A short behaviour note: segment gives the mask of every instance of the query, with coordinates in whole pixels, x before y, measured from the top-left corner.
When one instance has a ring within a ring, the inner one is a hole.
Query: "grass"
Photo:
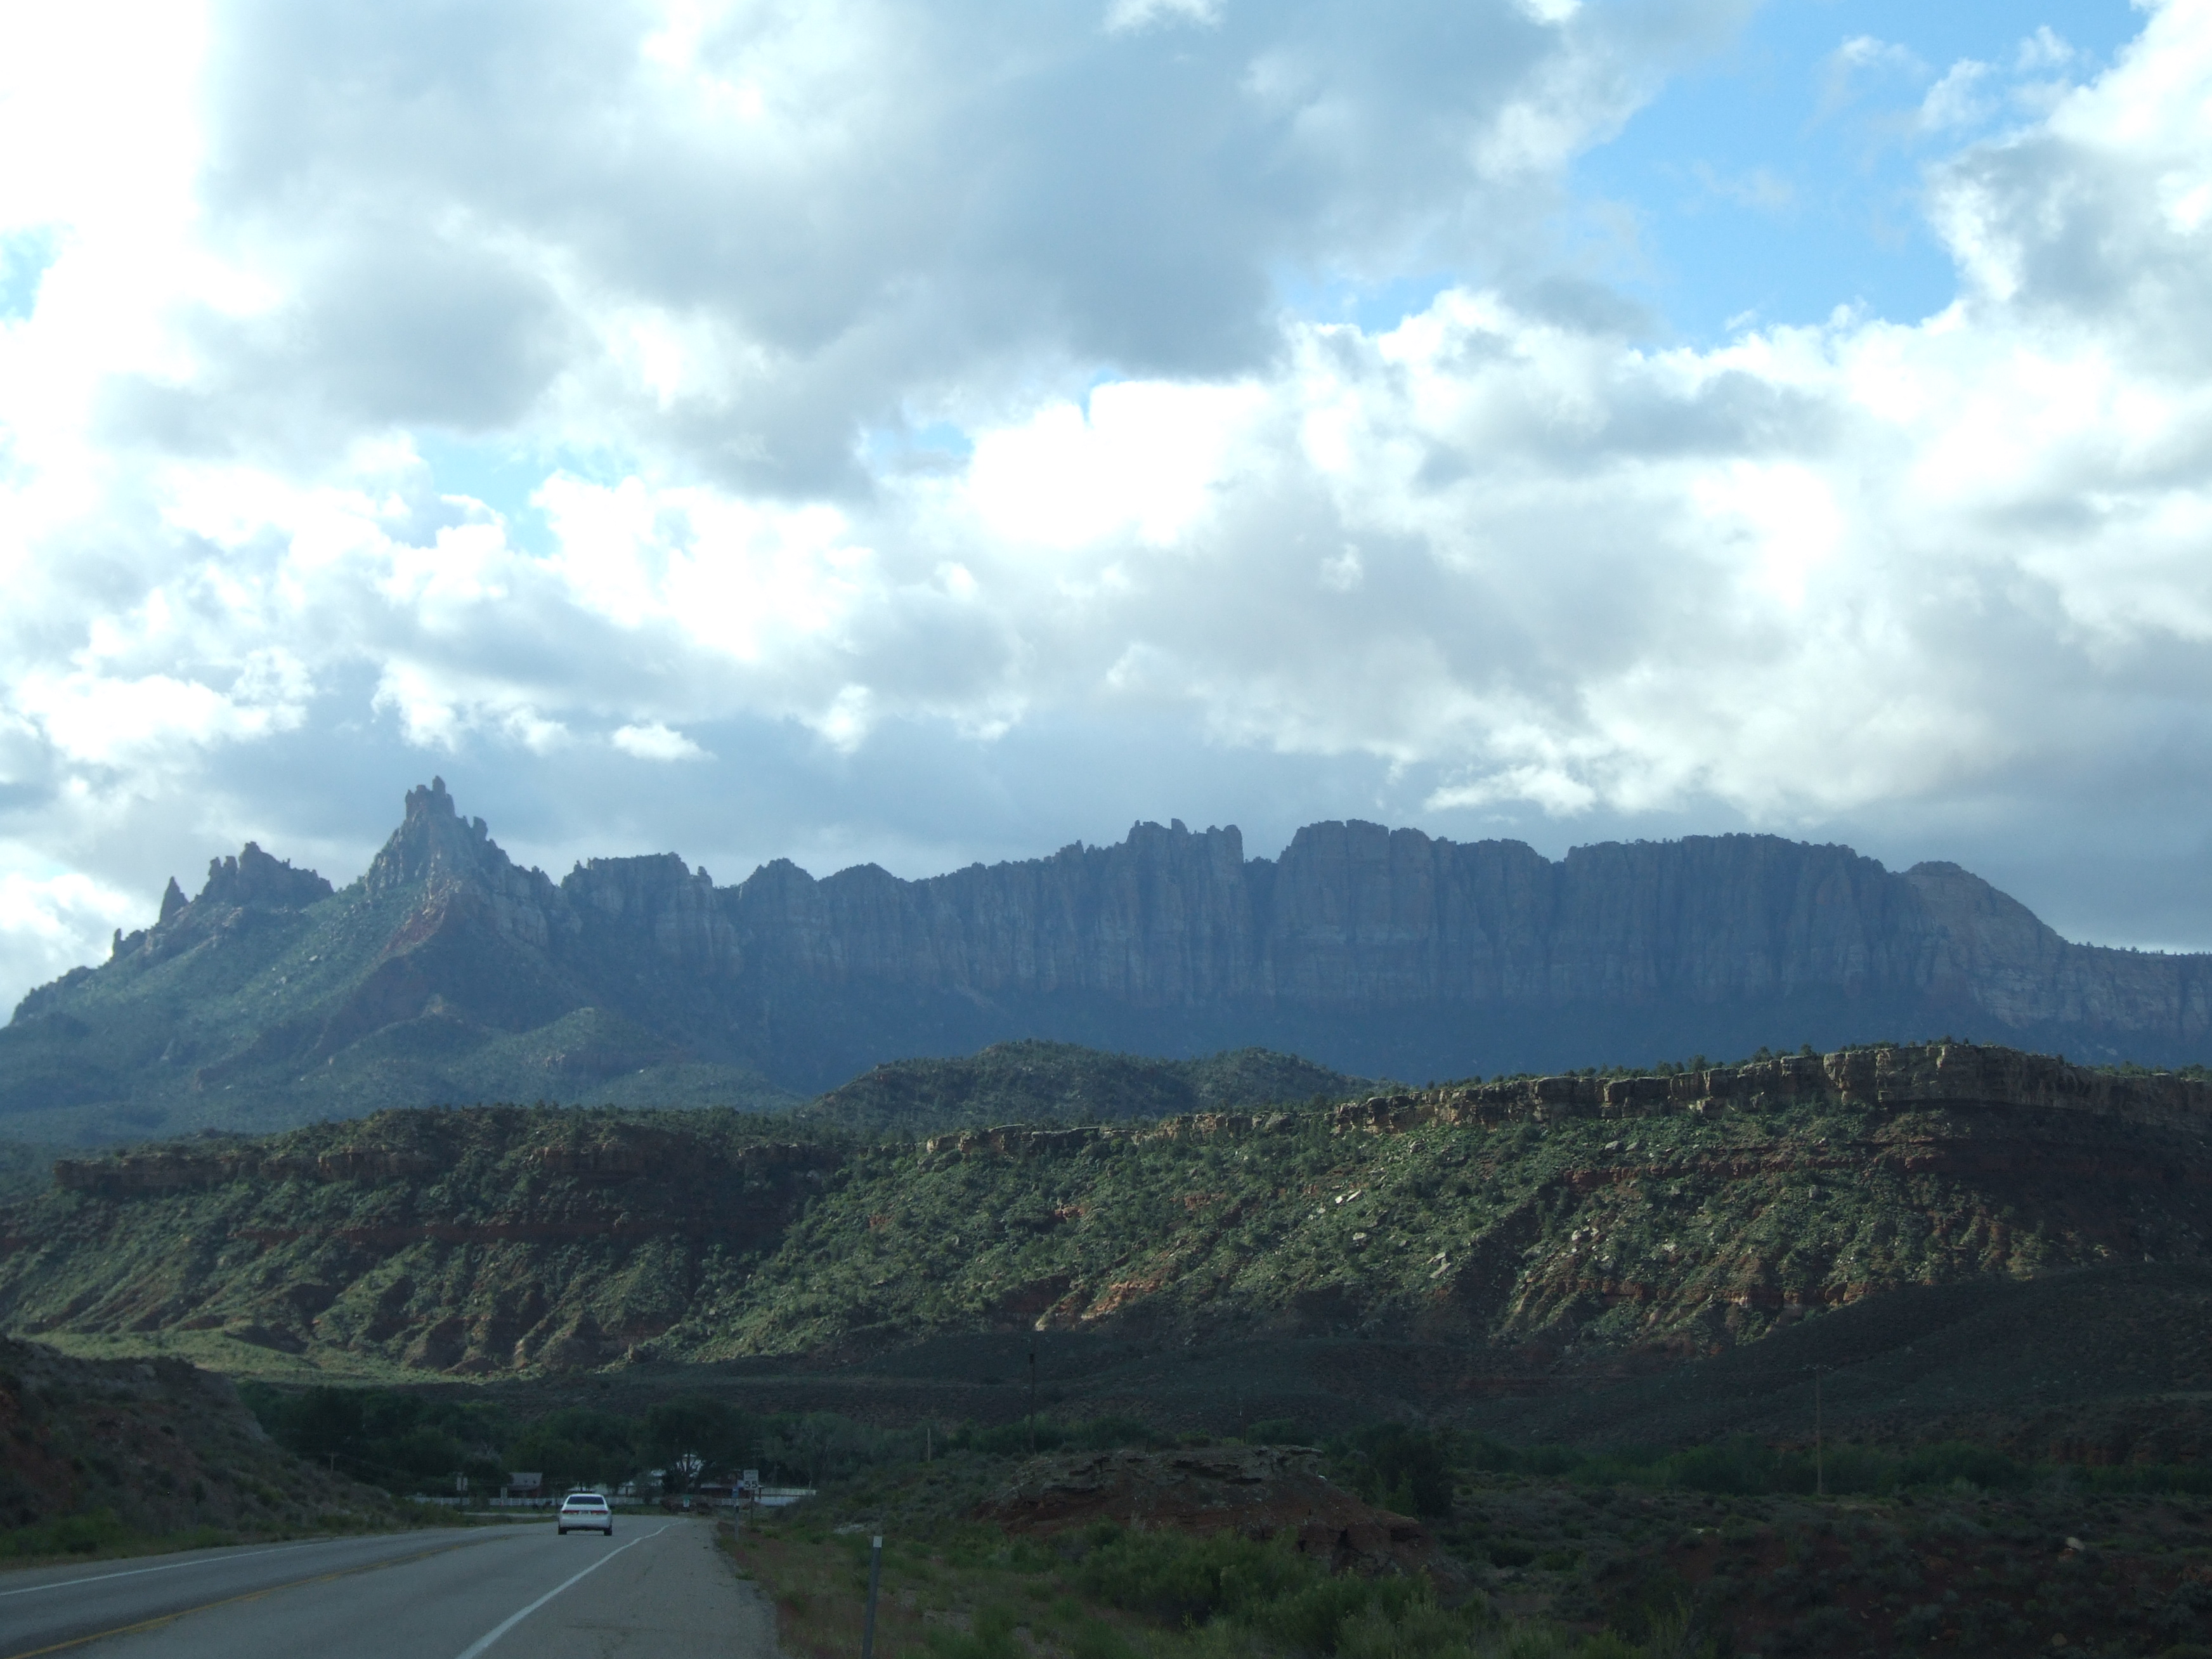
[[[365,1518],[350,1522],[325,1516],[312,1526],[244,1529],[205,1525],[167,1531],[143,1530],[129,1526],[110,1508],[72,1515],[39,1524],[0,1530],[0,1568],[30,1567],[58,1561],[120,1559],[351,1533],[391,1531],[394,1517],[401,1527],[457,1527],[475,1523],[430,1505],[404,1504],[374,1524]]]
[[[2022,1484],[1980,1486],[1963,1476],[1881,1495],[1753,1494],[1601,1482],[1589,1466],[1572,1476],[1477,1469],[1463,1474],[1442,1540],[1481,1571],[1500,1609],[1585,1628],[1599,1623],[1647,1644],[1674,1620],[1738,1655],[1913,1653],[2020,1656],[2035,1650],[2113,1656],[2161,1654],[2178,1643],[2212,1639],[2212,1504],[2189,1492],[2149,1495],[2100,1489],[2079,1469],[2037,1470]]]
[[[1448,1510],[1428,1523],[1480,1595],[1451,1607],[1410,1582],[1328,1580],[1264,1541],[1105,1529],[1039,1540],[976,1523],[977,1504],[1008,1482],[1012,1460],[962,1451],[925,1469],[877,1470],[834,1486],[788,1518],[748,1534],[739,1558],[777,1601],[792,1659],[848,1659],[858,1652],[867,1535],[888,1538],[878,1652],[932,1659],[1218,1659],[1218,1656],[1425,1659],[1445,1654],[1763,1656],[1936,1653],[2001,1656],[2062,1652],[2124,1659],[2212,1644],[2212,1499],[2188,1490],[2131,1491],[2128,1472],[2029,1465],[1952,1445],[1869,1456],[1868,1465],[1917,1479],[1823,1498],[1788,1489],[1791,1465],[1723,1443],[1709,1456],[1626,1460],[1611,1473],[1595,1457],[1563,1469],[1540,1454],[1509,1460],[1464,1437],[1455,1447]],[[1329,1469],[1340,1486],[1389,1474],[1386,1461],[1343,1442]],[[1782,1480],[1737,1479],[1744,1465]]]
[[[1609,1632],[1572,1632],[1548,1621],[1499,1618],[1479,1593],[1446,1607],[1423,1580],[1332,1577],[1276,1543],[1232,1537],[1200,1538],[1103,1527],[1044,1543],[974,1523],[942,1528],[923,1539],[886,1538],[873,1650],[879,1659],[1291,1659],[1305,1655],[1369,1659],[1637,1659],[1649,1650]],[[800,1521],[752,1525],[725,1543],[777,1608],[781,1650],[793,1659],[848,1659],[860,1650],[872,1534]]]

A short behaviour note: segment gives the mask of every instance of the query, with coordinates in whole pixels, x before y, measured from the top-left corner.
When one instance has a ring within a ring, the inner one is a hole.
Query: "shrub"
[[[112,1509],[103,1509],[40,1524],[0,1532],[0,1557],[16,1559],[46,1555],[92,1553],[123,1543],[131,1534]]]
[[[965,1633],[935,1628],[927,1633],[924,1640],[936,1659],[1021,1659],[1021,1650],[1014,1637],[1018,1621],[1012,1609],[994,1603],[977,1609],[970,1632]]]
[[[1452,1468],[1458,1461],[1454,1437],[1446,1431],[1419,1430],[1395,1423],[1373,1425],[1357,1431],[1339,1445],[1340,1455],[1353,1465],[1355,1483],[1363,1498],[1401,1512],[1428,1516],[1449,1516],[1453,1500]]]
[[[1232,1626],[1253,1633],[1279,1650],[1309,1656],[1346,1655],[1348,1659],[1425,1659],[1467,1648],[1488,1611],[1480,1597],[1457,1609],[1440,1609],[1425,1579],[1334,1577],[1284,1542],[1263,1543],[1225,1534],[1198,1538],[1176,1532],[1129,1533],[1105,1522],[1087,1534],[1088,1547],[1073,1574],[1081,1588],[1097,1599],[1167,1624],[1188,1626]]]

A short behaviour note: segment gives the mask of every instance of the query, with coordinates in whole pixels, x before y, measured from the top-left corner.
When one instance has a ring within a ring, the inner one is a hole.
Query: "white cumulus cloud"
[[[0,74],[0,976],[28,984],[201,854],[245,837],[316,848],[342,879],[414,773],[472,774],[495,828],[549,860],[617,848],[647,808],[703,834],[716,865],[789,851],[950,860],[1116,831],[1131,816],[1418,816],[1451,833],[1759,825],[1814,834],[1918,812],[2002,855],[2031,820],[2096,823],[2120,762],[2185,781],[2212,743],[2212,5],[2165,0],[2098,75],[2054,33],[1939,73],[1903,46],[1854,39],[1826,66],[1831,113],[1881,81],[1911,84],[1929,144],[1924,209],[1958,275],[1954,301],[1916,322],[1855,308],[1703,346],[1669,340],[1560,234],[1576,157],[1613,137],[1671,70],[1745,13],[1719,0],[1620,9],[1507,0],[1397,6],[552,6],[524,26],[410,5],[237,3],[28,15]],[[1755,166],[1723,167],[1705,186],[1800,215],[1814,210]],[[2166,782],[2150,817],[2184,848],[2205,803]],[[1365,310],[1302,303],[1315,289],[1397,298]]]
[[[664,763],[708,758],[705,750],[681,732],[657,722],[639,725],[625,725],[612,732],[611,740],[618,750],[636,758]]]

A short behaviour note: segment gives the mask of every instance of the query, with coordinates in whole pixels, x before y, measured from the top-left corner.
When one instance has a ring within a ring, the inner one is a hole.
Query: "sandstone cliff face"
[[[1929,865],[1899,876],[1845,848],[1746,836],[1577,848],[1556,865],[1516,842],[1463,845],[1354,822],[1308,826],[1277,860],[1243,859],[1238,832],[1139,825],[1124,843],[907,884],[871,866],[815,882],[787,863],[770,866],[719,896],[756,974],[830,988],[872,984],[994,994],[1082,994],[1144,1008],[1200,1009],[1243,1004],[1348,1013],[1386,1010],[1756,1005],[1808,995],[1849,998],[2023,1032],[2053,1025],[2197,1045],[2212,1033],[2212,961],[2069,945],[2014,902],[1956,866]]]
[[[1899,875],[1844,848],[1744,835],[1580,848],[1556,864],[1518,842],[1458,843],[1358,822],[1308,825],[1278,860],[1246,859],[1238,830],[1137,824],[1124,842],[908,882],[864,866],[818,880],[782,860],[725,889],[674,854],[589,860],[558,884],[514,865],[478,819],[459,818],[441,779],[408,793],[406,817],[364,878],[370,894],[420,890],[418,917],[394,940],[394,954],[436,933],[450,912],[543,956],[586,984],[608,961],[647,961],[690,980],[766,994],[895,987],[928,992],[1098,999],[1138,1009],[1206,1010],[1247,1004],[1331,1012],[1756,1004],[1810,992],[1977,1016],[2014,1031],[2057,1024],[2197,1043],[2212,1034],[2212,958],[2148,955],[2068,944],[2015,902],[1954,865],[1927,864]],[[328,893],[319,877],[283,868],[285,903]],[[197,907],[229,896],[242,878],[219,862]],[[250,847],[242,871],[276,863]]]
[[[118,939],[113,961],[33,993],[0,1036],[0,1109],[105,1113],[97,1128],[57,1117],[47,1139],[112,1138],[163,1124],[261,1125],[452,1099],[569,1097],[623,1080],[629,1099],[733,1097],[749,1079],[812,1094],[893,1058],[970,1053],[992,1042],[1042,1036],[1155,1055],[1268,1046],[1355,1074],[1434,1078],[1941,1034],[2155,1064],[2212,1060],[2212,957],[2140,954],[2069,944],[2015,902],[1951,864],[1893,872],[1844,848],[1746,835],[1579,848],[1556,862],[1516,842],[1460,843],[1355,821],[1308,825],[1276,859],[1248,858],[1237,830],[1137,824],[1124,842],[908,882],[866,866],[818,879],[781,860],[725,888],[674,854],[581,862],[561,881],[519,867],[437,781],[407,793],[404,818],[362,880],[343,892],[252,848],[214,865],[198,898],[172,890],[154,927]],[[627,1036],[605,1042],[555,1026],[577,1019]]]

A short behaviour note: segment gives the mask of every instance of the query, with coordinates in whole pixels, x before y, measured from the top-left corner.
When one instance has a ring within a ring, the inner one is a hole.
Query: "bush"
[[[1175,1532],[1127,1533],[1107,1522],[1091,1530],[1088,1548],[1074,1575],[1079,1586],[1096,1599],[1170,1625],[1203,1624],[1218,1613],[1233,1613],[1286,1596],[1316,1579],[1317,1569],[1289,1550],[1228,1534],[1197,1538]]]
[[[1426,1581],[1401,1577],[1364,1579],[1348,1576],[1322,1579],[1294,1594],[1244,1609],[1243,1620],[1292,1651],[1313,1655],[1338,1654],[1355,1632],[1363,1632],[1361,1653],[1368,1659],[1401,1659],[1407,1654],[1430,1654],[1466,1641],[1469,1634],[1466,1622],[1437,1608]]]
[[[1357,1431],[1333,1449],[1353,1467],[1352,1482],[1365,1500],[1403,1513],[1428,1516],[1449,1516],[1453,1504],[1453,1468],[1459,1461],[1454,1437],[1447,1431],[1414,1429],[1395,1423],[1373,1425]]]

